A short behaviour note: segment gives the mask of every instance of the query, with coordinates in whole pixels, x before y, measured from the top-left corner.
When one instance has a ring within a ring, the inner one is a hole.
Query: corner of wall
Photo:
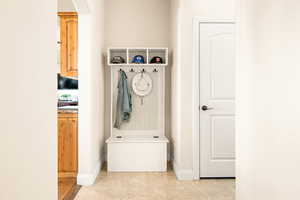
[[[172,163],[174,172],[178,180],[182,180],[189,181],[194,180],[194,174],[192,169],[180,169],[180,167],[176,161],[175,158]]]
[[[92,186],[95,182],[97,177],[101,170],[103,166],[104,160],[104,155],[101,155],[101,156],[96,165],[91,173],[84,173],[78,174],[77,179],[77,184],[83,186]]]

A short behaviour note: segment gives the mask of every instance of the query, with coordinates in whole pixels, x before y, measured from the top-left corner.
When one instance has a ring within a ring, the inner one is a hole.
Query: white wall
[[[236,177],[237,175],[236,184],[236,200],[254,200],[254,165],[254,135],[255,131],[254,122],[254,83],[253,85],[254,71],[255,59],[256,51],[254,47],[256,38],[254,27],[256,23],[255,14],[255,7],[256,5],[254,1],[242,1],[237,5],[237,22],[237,54],[236,81]]]
[[[169,47],[170,25],[170,0],[151,0],[153,1],[145,0],[105,0],[105,48],[112,47]],[[166,71],[166,135],[169,136],[171,131],[170,116],[170,108],[171,104],[170,97],[171,88],[170,75],[170,65]],[[105,127],[106,137],[109,138],[110,122],[110,78],[109,70],[106,70],[106,118]]]
[[[75,6],[79,9],[79,31],[79,54],[79,67],[79,91],[80,95],[79,108],[79,168],[78,183],[82,185],[90,185],[94,182],[103,161],[104,135],[104,69],[102,57],[103,39],[103,22],[104,10],[103,1],[97,0],[87,0],[85,5],[85,1],[77,1],[78,5]]]
[[[57,119],[56,100],[56,32],[57,25],[56,12],[57,12],[56,1],[40,0],[31,0],[25,1],[12,0],[8,1],[1,1],[0,6],[1,17],[0,20],[1,25],[0,42],[1,68],[0,88],[1,92],[0,107],[1,112],[0,123],[0,155],[1,159],[0,170],[0,185],[1,189],[0,196],[0,200],[15,200],[34,199],[53,200],[57,199],[57,134],[56,123]]]
[[[237,200],[263,200],[268,199],[277,200],[298,198],[300,185],[298,181],[300,177],[299,169],[300,165],[299,152],[300,136],[299,132],[300,128],[299,118],[300,108],[299,104],[300,100],[299,89],[300,81],[299,77],[300,71],[300,62],[299,58],[300,42],[299,38],[300,32],[299,26],[300,20],[300,2],[296,0],[279,0],[275,1],[265,0],[258,0],[252,1],[252,5],[246,0],[242,0],[240,18],[240,41],[239,45],[241,58],[238,67],[245,69],[238,70],[238,94],[239,98],[237,102],[238,115],[238,136],[237,140],[238,164]],[[246,76],[245,72],[249,72],[251,76]],[[250,89],[249,94],[244,93]]]
[[[171,54],[171,58],[170,60],[172,64],[171,73],[171,130],[170,142],[171,146],[171,161],[173,159],[175,171],[178,164],[175,163],[179,162],[180,152],[180,136],[179,132],[181,123],[179,123],[180,117],[179,113],[180,105],[179,106],[180,98],[179,88],[180,82],[180,78],[179,80],[180,73],[178,65],[180,58],[178,58],[178,47],[179,43],[178,39],[179,35],[178,25],[179,21],[179,0],[171,0],[170,11],[170,34],[169,32],[170,38],[170,48],[172,49]]]
[[[172,112],[173,117],[172,122],[172,133],[175,140],[174,163],[178,171],[177,176],[181,176],[182,171],[184,175],[183,179],[192,179],[193,169],[193,154],[192,150],[193,146],[192,136],[193,128],[192,118],[193,114],[193,75],[193,17],[196,16],[211,20],[218,19],[235,19],[235,0],[173,0],[173,4],[172,8],[173,16],[177,16],[177,17],[173,31],[177,31],[173,35],[174,52],[173,55],[176,55],[173,60],[174,64],[172,68],[172,99],[176,99],[173,103]]]

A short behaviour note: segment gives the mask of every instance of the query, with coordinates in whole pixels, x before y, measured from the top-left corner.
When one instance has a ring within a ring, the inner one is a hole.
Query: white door
[[[200,177],[235,177],[235,90],[235,25],[231,23],[200,23],[199,47],[200,77],[200,164]]]

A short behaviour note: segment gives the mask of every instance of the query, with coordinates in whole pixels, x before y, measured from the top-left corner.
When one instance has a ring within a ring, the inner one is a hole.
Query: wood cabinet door
[[[59,177],[75,177],[77,176],[78,166],[78,126],[77,114],[59,114],[58,121],[58,167]]]
[[[60,39],[61,37],[61,74],[64,76],[71,76],[73,77],[78,75],[77,59],[78,53],[78,19],[77,15],[66,14],[66,15],[61,14],[60,16],[61,24],[60,29],[61,27],[60,35],[61,33]]]

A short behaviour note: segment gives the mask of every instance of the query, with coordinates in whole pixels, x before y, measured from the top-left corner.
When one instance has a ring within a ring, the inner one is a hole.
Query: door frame
[[[193,138],[193,179],[196,180],[200,179],[200,87],[199,89],[200,81],[200,57],[198,56],[200,52],[200,42],[199,38],[200,30],[200,24],[203,23],[217,24],[222,23],[229,23],[236,24],[236,20],[232,19],[209,19],[196,16],[196,17],[193,18],[193,95],[193,134],[192,132]]]

